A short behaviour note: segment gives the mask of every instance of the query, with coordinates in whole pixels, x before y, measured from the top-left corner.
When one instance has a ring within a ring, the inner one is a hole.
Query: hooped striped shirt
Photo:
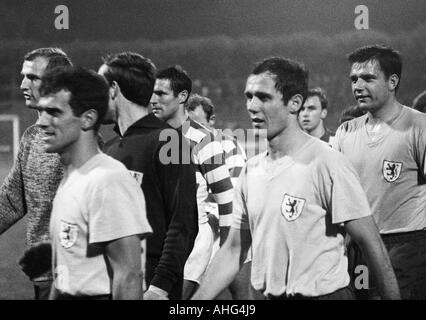
[[[199,224],[208,222],[206,208],[209,191],[211,192],[218,206],[219,216],[219,223],[221,227],[231,226],[232,221],[231,217],[232,213],[233,187],[229,171],[225,161],[225,152],[220,141],[216,139],[211,131],[199,123],[188,118],[183,124],[181,128],[183,134],[188,140],[190,144],[192,159],[195,166],[197,187],[197,200],[199,216]]]

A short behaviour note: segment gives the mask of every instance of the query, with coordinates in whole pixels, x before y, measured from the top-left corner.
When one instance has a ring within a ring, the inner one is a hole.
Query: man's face
[[[39,90],[41,85],[41,78],[44,74],[46,68],[48,64],[48,60],[43,57],[38,57],[31,61],[24,60],[22,68],[21,73],[23,77],[20,87],[20,89],[24,95],[25,101],[27,107],[34,108],[36,105],[40,96]]]
[[[388,100],[391,94],[389,83],[380,67],[379,63],[373,60],[361,63],[354,63],[351,68],[350,76],[352,87],[352,91],[358,105],[362,110],[371,111],[375,111],[381,108]]]
[[[41,97],[36,107],[39,113],[39,117],[37,124],[43,129],[44,133],[43,139],[47,146],[46,152],[51,153],[57,153],[61,154],[70,150],[71,150],[76,141],[79,139],[81,131],[81,118],[74,115],[74,114],[69,104],[71,94],[67,91],[62,90],[56,93]]]
[[[200,105],[199,105],[193,110],[188,110],[188,114],[191,119],[194,120],[207,127],[209,127],[209,123],[207,118],[207,114],[204,111],[203,107]]]
[[[274,75],[266,72],[258,75],[250,75],[247,81],[245,91],[246,101],[246,105],[254,128],[258,130],[267,130],[267,139],[270,140],[281,133],[287,127],[288,113],[288,107],[284,105],[282,94],[275,89],[275,82]]]
[[[102,121],[103,124],[108,124],[117,123],[118,115],[117,107],[115,102],[110,92],[109,96],[108,109]],[[98,73],[100,75],[105,76],[105,74],[108,70],[108,66],[104,64],[99,68]]]
[[[305,102],[301,108],[298,117],[299,123],[303,130],[310,132],[317,128],[321,124],[321,120],[325,119],[327,113],[326,109],[322,109],[321,102],[318,96],[313,96],[308,98],[307,98]]]
[[[169,79],[157,79],[155,83],[153,94],[150,101],[153,113],[162,120],[167,122],[169,120],[174,118],[179,109],[180,104],[179,101],[179,97],[175,96],[171,87]]]

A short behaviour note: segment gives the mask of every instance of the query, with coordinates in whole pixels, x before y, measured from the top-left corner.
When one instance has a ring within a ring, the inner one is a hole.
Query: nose
[[[49,126],[50,122],[50,117],[47,112],[43,111],[38,111],[38,118],[36,124],[41,127],[43,128],[47,128]]]
[[[251,98],[247,98],[247,102],[246,103],[248,112],[252,114],[256,114],[259,110],[259,99],[258,99],[255,97]]]
[[[307,118],[308,116],[308,114],[307,109],[302,109],[299,114],[299,116],[303,118]]]
[[[354,92],[362,91],[364,88],[364,81],[362,79],[358,79],[354,82],[352,82],[352,87]]]
[[[158,98],[156,94],[154,93],[151,97],[150,104],[153,105],[157,104],[158,100]]]
[[[21,92],[22,91],[29,88],[28,82],[29,84],[29,79],[25,77],[22,80],[20,87]]]

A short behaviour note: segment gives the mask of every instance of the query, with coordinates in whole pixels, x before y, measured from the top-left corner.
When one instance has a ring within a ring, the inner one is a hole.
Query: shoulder
[[[115,159],[108,155],[101,153],[96,160],[96,162],[88,173],[89,179],[93,184],[100,185],[108,186],[120,184],[129,180],[131,180],[131,176],[129,172],[125,166],[119,161]]]
[[[34,141],[35,140],[40,139],[40,136],[43,132],[41,128],[38,125],[34,124],[30,126],[24,131],[24,132],[21,139],[21,143],[30,143]]]
[[[414,109],[410,108],[406,106],[403,106],[403,112],[404,112],[403,116],[403,120],[406,124],[406,125],[415,129],[419,129],[423,131],[425,130],[426,126],[426,114]]]
[[[365,125],[366,117],[367,119],[367,114],[363,115],[363,116],[346,121],[339,126],[336,133],[349,132],[347,133],[353,132]]]
[[[201,124],[195,121],[191,120],[190,121],[186,121],[183,126],[186,126],[183,131],[186,138],[193,142],[197,144],[203,143],[210,142],[214,140],[214,136],[212,132],[207,128]]]
[[[322,141],[315,141],[313,144],[313,154],[315,154],[315,158],[314,163],[316,164],[318,171],[325,170],[331,172],[338,170],[343,167],[350,167],[350,163],[344,155],[340,152],[332,148],[326,143]]]

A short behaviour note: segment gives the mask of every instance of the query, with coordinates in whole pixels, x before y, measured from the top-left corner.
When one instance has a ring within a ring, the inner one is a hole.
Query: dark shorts
[[[426,230],[420,230],[411,232],[382,235],[382,238],[387,250],[398,281],[402,299],[419,300],[426,300]],[[355,278],[360,275],[355,272],[355,268],[359,265],[367,265],[360,249],[352,240],[348,246],[349,272],[351,276],[351,283],[358,299],[373,299],[379,296],[370,275],[369,286],[369,290],[357,289],[355,285]]]
[[[112,300],[112,296],[110,295],[93,295],[95,296],[83,295],[77,296],[66,294],[60,293],[56,298],[56,300]]]
[[[298,294],[294,296],[287,297],[286,295],[279,296],[275,296],[269,295],[265,298],[268,300],[354,300],[355,298],[354,294],[351,288],[348,286],[328,294],[314,297],[308,297]]]

